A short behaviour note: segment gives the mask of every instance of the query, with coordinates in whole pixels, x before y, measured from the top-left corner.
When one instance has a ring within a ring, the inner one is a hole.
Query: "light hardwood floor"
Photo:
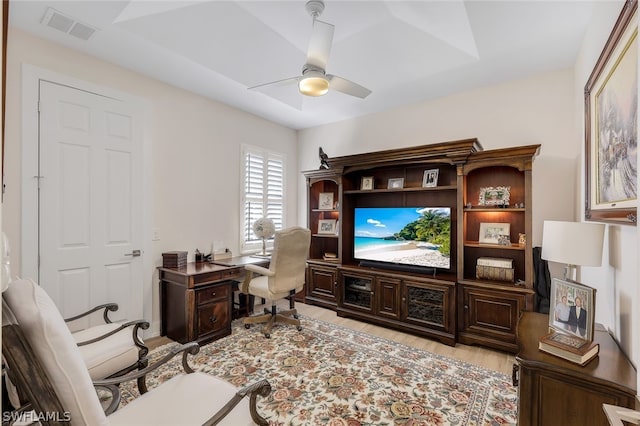
[[[461,360],[466,362],[510,375],[515,359],[512,354],[481,347],[458,344],[454,347],[442,344],[438,341],[356,320],[338,317],[336,313],[328,309],[296,302],[296,308],[300,314],[312,318],[317,319],[394,341],[429,352]],[[165,337],[155,337],[147,340],[148,346],[152,349],[172,341]],[[261,311],[263,306],[256,305],[256,312]]]

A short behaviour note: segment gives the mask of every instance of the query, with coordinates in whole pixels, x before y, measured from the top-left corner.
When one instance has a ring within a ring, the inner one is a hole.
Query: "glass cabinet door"
[[[372,311],[373,307],[373,279],[369,277],[345,274],[343,272],[342,277],[343,304],[351,307],[369,311]]]
[[[423,284],[405,282],[404,290],[404,294],[406,310],[406,320],[420,324],[428,324],[432,326],[438,326],[447,329],[447,291],[442,288],[433,287]]]

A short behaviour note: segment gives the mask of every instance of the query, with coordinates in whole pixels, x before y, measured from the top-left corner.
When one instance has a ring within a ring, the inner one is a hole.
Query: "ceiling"
[[[592,1],[486,1],[482,0],[466,1],[352,1],[326,0],[324,11],[319,19],[336,26],[326,71],[355,82],[373,91],[367,98],[361,99],[331,90],[325,96],[314,98],[299,95],[296,85],[272,86],[249,90],[251,86],[301,75],[312,27],[312,19],[305,9],[305,1],[186,1],[114,0],[58,1],[10,0],[10,24],[38,36],[265,118],[293,129],[306,128],[391,109],[541,72],[571,67],[574,63],[593,9]],[[49,7],[86,26],[76,28],[95,32],[87,41],[42,23]]]

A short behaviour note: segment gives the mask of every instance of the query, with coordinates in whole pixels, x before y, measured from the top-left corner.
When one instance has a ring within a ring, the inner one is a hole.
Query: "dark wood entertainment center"
[[[534,145],[485,151],[475,138],[457,141],[331,158],[326,159],[330,168],[304,172],[307,183],[308,226],[312,231],[305,302],[336,310],[339,316],[351,317],[434,338],[452,346],[457,342],[493,347],[514,353],[518,350],[516,337],[519,314],[533,308],[533,262],[531,241],[532,219],[531,173],[533,161],[541,145]],[[451,215],[450,270],[439,270],[434,274],[402,267],[394,268],[363,266],[354,257],[354,210],[363,207],[417,207],[449,207]],[[514,282],[476,279],[476,263],[479,256],[513,259]],[[510,223],[510,243],[504,245],[479,243],[480,223]],[[508,206],[479,205],[479,191],[488,187],[510,187],[510,200]],[[320,233],[318,228],[320,220],[336,220],[338,225],[335,234]],[[424,171],[438,169],[437,186],[423,187]],[[320,193],[332,193],[334,206],[319,206]],[[403,178],[402,187],[388,187],[388,180]],[[373,178],[372,188],[360,187],[364,178]],[[523,244],[519,244],[520,233],[528,237]],[[327,258],[326,254],[335,254],[335,259]]]

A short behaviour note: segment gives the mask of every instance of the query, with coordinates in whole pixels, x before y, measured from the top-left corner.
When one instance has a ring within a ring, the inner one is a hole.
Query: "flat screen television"
[[[400,267],[405,266],[409,269],[440,270],[449,270],[451,266],[450,256],[451,242],[451,209],[447,207],[382,207],[378,208],[355,208],[354,217],[354,259],[359,260],[363,265],[372,266],[393,266]]]

